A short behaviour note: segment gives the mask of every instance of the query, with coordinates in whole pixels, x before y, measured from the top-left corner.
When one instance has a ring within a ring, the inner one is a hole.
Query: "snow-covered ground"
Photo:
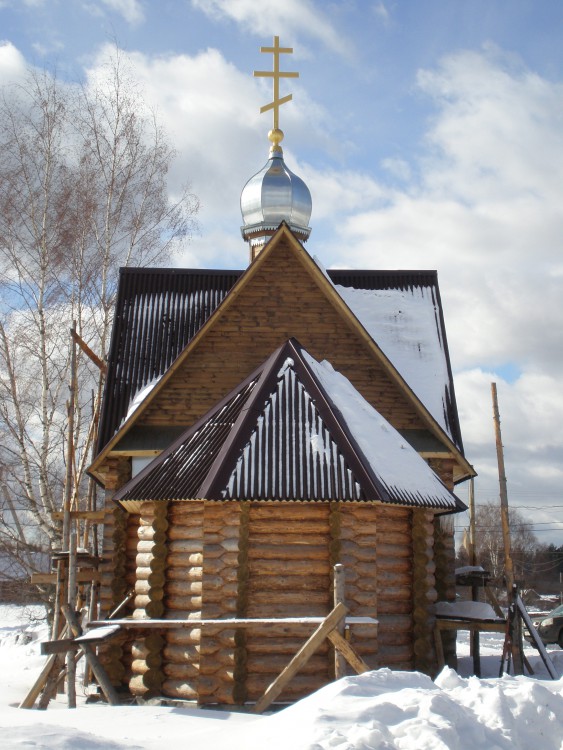
[[[39,642],[47,637],[45,626],[30,617],[41,612],[0,604],[0,747],[4,750],[15,748],[53,748],[57,750],[120,750],[126,748],[159,749],[185,746],[191,750],[396,750],[563,750],[563,679],[550,680],[534,649],[527,648],[527,655],[536,673],[533,678],[507,676],[497,679],[503,636],[484,633],[481,638],[482,668],[485,679],[464,676],[471,672],[467,637],[461,634],[458,643],[459,675],[446,668],[434,682],[422,674],[381,670],[337,681],[281,712],[262,717],[204,709],[124,706],[113,708],[103,705],[82,705],[72,711],[66,708],[64,696],[51,703],[47,711],[17,709],[17,705],[28,692],[44,662],[39,652]],[[548,648],[560,675],[563,675],[563,652],[556,646]]]

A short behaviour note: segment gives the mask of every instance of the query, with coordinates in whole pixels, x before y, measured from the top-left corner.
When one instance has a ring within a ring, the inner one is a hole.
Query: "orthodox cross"
[[[273,47],[261,47],[260,52],[273,54],[273,71],[254,71],[254,77],[269,77],[273,78],[273,101],[270,103],[261,107],[260,114],[273,109],[273,126],[274,130],[279,130],[279,107],[292,99],[292,93],[280,99],[279,94],[279,84],[280,78],[298,78],[300,73],[294,72],[284,72],[280,71],[280,54],[286,53],[290,54],[293,53],[293,48],[279,46],[279,36],[274,37]]]

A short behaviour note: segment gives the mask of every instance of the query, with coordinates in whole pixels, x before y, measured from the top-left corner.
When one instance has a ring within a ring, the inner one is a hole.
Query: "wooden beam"
[[[76,511],[70,511],[70,519],[83,519],[98,523],[103,523],[105,516],[105,511],[101,510],[95,511],[80,510]],[[62,511],[55,511],[51,513],[52,520],[63,520],[64,512]]]
[[[335,628],[327,637],[338,651],[358,674],[361,674],[367,671],[370,671],[370,667],[364,662],[349,642],[345,640]]]
[[[266,710],[300,669],[303,667],[325,639],[338,625],[346,615],[349,610],[340,602],[323,621],[280,674],[268,688],[262,697],[255,705],[252,713],[261,713]]]
[[[71,334],[74,341],[91,360],[101,371],[104,375],[107,374],[107,367],[106,363],[97,356],[81,337],[76,331],[74,327],[71,330]]]
[[[76,574],[76,578],[77,582],[82,583],[98,582],[100,579],[100,575],[98,571],[93,569],[79,569]],[[31,584],[57,584],[57,573],[33,573],[31,576]]]
[[[110,625],[118,625],[127,629],[168,629],[202,627],[213,629],[250,628],[263,627],[269,630],[278,626],[281,630],[303,625],[308,626],[320,625],[325,622],[326,618],[320,617],[291,617],[289,618],[248,618],[202,619],[198,618],[190,619],[157,619],[147,618],[137,619],[129,618],[91,621],[88,627],[95,628]],[[369,617],[346,616],[345,624],[350,626],[359,625],[377,625],[379,620]]]

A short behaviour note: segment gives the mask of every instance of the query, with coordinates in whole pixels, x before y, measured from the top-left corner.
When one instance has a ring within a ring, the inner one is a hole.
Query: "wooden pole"
[[[499,476],[500,496],[501,520],[505,559],[505,574],[508,599],[510,601],[512,596],[514,581],[513,563],[511,553],[510,527],[509,523],[508,506],[507,485],[504,462],[504,458],[497,395],[496,383],[491,384],[493,407],[493,414],[495,430],[496,446]]]
[[[69,550],[70,532],[70,514],[73,491],[74,438],[74,424],[76,389],[76,346],[74,337],[75,333],[76,321],[73,321],[73,326],[70,331],[71,337],[71,368],[69,390],[67,435],[66,466],[66,473],[63,504],[63,550]]]
[[[477,565],[476,546],[476,527],[475,508],[474,479],[471,477],[469,488],[469,563],[472,567]],[[473,660],[473,669],[474,673],[477,677],[481,677],[480,650],[480,635],[478,629],[473,629],[470,635],[470,649]],[[475,585],[471,586],[472,601],[477,602],[479,598],[478,587]]]
[[[341,563],[334,565],[334,607],[341,603],[345,605],[345,568]],[[346,672],[346,660],[341,652],[335,648],[334,661],[335,659],[335,678],[339,679],[345,676]],[[341,621],[337,628],[338,632],[342,637],[344,634],[344,621]]]
[[[68,605],[73,611],[76,605],[77,593],[76,571],[77,561],[77,534],[76,529],[73,524],[70,533],[69,560],[68,577]],[[69,708],[76,708],[76,664],[73,651],[68,651],[66,656],[67,674],[67,696]]]

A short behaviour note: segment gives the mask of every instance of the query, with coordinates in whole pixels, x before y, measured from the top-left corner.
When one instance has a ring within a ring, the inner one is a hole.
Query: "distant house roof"
[[[244,271],[126,268],[121,270],[99,433],[98,450],[102,449],[113,436],[143,390],[152,385],[162,376],[227,295]],[[327,274],[342,298],[431,414],[461,451],[462,445],[436,271],[370,271],[329,270]]]
[[[334,371],[328,362],[318,363],[293,338],[276,351],[270,358],[115,495],[115,500],[129,507],[145,500],[237,499],[264,500],[346,501],[377,500],[388,503],[439,508],[450,512],[463,507],[421,457],[377,411],[365,400],[345,377]]]

